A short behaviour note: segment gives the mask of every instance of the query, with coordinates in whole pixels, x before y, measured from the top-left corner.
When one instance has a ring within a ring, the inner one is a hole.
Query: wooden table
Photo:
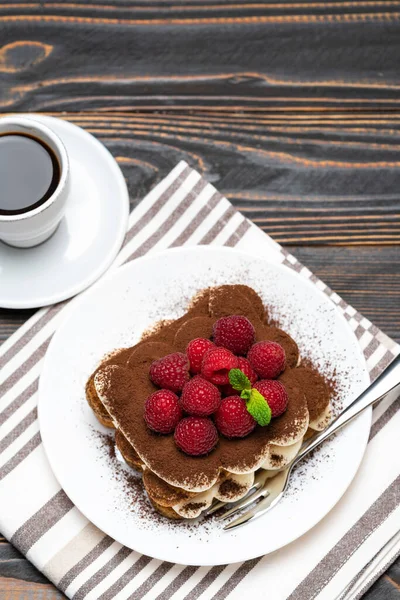
[[[183,157],[202,173],[243,212],[301,259],[335,290],[395,339],[400,342],[400,200],[400,0],[331,1],[305,0],[262,1],[196,0],[84,0],[40,2],[33,0],[16,0],[0,4],[0,112],[38,111],[68,119],[99,137],[116,157],[128,181],[132,206]],[[0,539],[0,598],[47,600],[63,597],[15,549]],[[400,560],[364,596],[369,600],[400,600]],[[0,310],[0,340],[5,339],[34,312]]]

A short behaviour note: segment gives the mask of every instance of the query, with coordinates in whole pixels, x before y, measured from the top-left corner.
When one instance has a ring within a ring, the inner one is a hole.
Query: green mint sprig
[[[230,370],[228,375],[229,377],[229,381],[231,385],[235,390],[240,391],[251,390],[251,383],[243,371],[237,368],[235,368]]]
[[[259,425],[264,426],[268,425],[271,420],[271,410],[266,399],[255,389],[251,387],[251,382],[243,372],[239,369],[231,369],[229,372],[229,380],[232,387],[236,390],[241,392],[240,397],[245,400],[247,409]]]

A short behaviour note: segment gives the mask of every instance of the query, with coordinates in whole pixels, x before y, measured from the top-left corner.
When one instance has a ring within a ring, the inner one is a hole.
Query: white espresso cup
[[[8,134],[23,134],[33,137],[47,145],[54,154],[58,162],[60,173],[58,184],[51,196],[38,206],[16,214],[0,214],[0,240],[10,245],[23,248],[35,246],[47,240],[55,231],[64,214],[69,193],[70,185],[70,173],[68,156],[64,145],[60,138],[47,126],[33,119],[25,117],[13,116],[0,118],[0,136]],[[0,181],[0,194],[4,193]]]

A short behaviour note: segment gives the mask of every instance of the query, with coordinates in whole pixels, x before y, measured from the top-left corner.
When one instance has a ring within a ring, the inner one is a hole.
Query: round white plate
[[[86,402],[84,391],[85,382],[103,355],[113,349],[136,343],[145,329],[161,318],[169,319],[183,314],[190,298],[199,290],[212,285],[228,283],[246,283],[258,292],[285,329],[298,341],[302,355],[308,355],[329,373],[336,369],[339,390],[346,404],[368,384],[368,378],[364,360],[353,332],[326,295],[301,276],[284,266],[278,266],[231,249],[198,247],[170,250],[161,254],[138,259],[112,273],[72,304],[66,317],[53,338],[46,356],[39,387],[39,415],[41,435],[51,466],[62,487],[81,512],[97,526],[122,544],[152,557],[179,563],[199,565],[225,564],[249,559],[274,551],[299,537],[322,519],[340,498],[356,473],[366,446],[372,412],[365,413],[320,449],[314,458],[301,468],[285,498],[269,513],[232,532],[224,532],[220,523],[203,521],[190,526],[158,517],[150,511],[144,518],[133,509],[121,477],[115,477],[115,468],[99,442],[99,435],[107,431],[98,422]]]
[[[0,242],[0,306],[4,308],[32,308],[52,304],[73,296],[87,287],[103,274],[110,265],[120,249],[126,232],[129,212],[129,198],[126,184],[121,171],[115,160],[106,148],[89,133],[69,122],[47,116],[30,114],[25,116],[43,123],[55,131],[63,141],[69,154],[71,173],[71,194],[64,217],[54,235],[41,245],[28,249],[14,248]]]

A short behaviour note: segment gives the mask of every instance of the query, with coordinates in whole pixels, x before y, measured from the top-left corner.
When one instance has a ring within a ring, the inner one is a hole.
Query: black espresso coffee
[[[56,189],[60,180],[60,167],[56,155],[48,145],[35,137],[17,132],[0,134],[0,215],[16,215],[24,213],[36,208],[49,199]]]

